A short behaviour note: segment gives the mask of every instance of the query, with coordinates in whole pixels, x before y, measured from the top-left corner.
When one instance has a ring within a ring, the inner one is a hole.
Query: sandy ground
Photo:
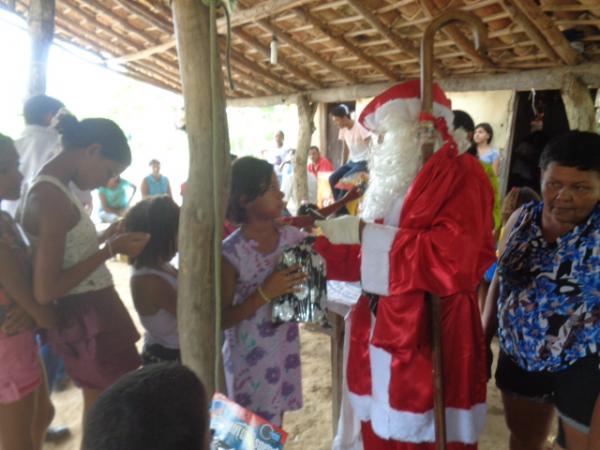
[[[301,329],[303,375],[304,407],[301,411],[286,414],[283,427],[290,434],[286,450],[327,450],[331,449],[332,432],[331,413],[332,409],[331,401],[330,339],[326,334]],[[53,394],[52,399],[57,411],[54,424],[70,426],[73,435],[69,440],[61,444],[46,444],[43,450],[78,450],[81,433],[81,393],[71,385],[66,391]],[[478,448],[482,450],[501,450],[507,448],[508,434],[504,421],[501,401],[499,392],[492,383],[488,385],[488,416],[486,426]],[[133,308],[129,292],[129,267],[123,263],[109,263],[117,288],[140,330],[139,322]]]

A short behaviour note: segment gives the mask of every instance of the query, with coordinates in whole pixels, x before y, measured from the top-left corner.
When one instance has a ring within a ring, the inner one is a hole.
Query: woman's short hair
[[[238,224],[243,223],[246,218],[246,214],[245,210],[241,204],[241,201],[251,201],[264,194],[268,189],[270,185],[273,173],[273,165],[264,160],[249,156],[236,159],[232,164],[231,169],[231,185],[229,201],[227,212],[227,218],[234,223]]]
[[[594,170],[600,174],[600,135],[592,132],[578,131],[570,131],[551,140],[546,146],[541,155],[539,167],[543,170],[547,169],[548,165],[553,162],[563,166],[575,168],[579,170],[586,171]]]
[[[493,134],[493,129],[489,123],[480,123],[475,126],[475,130],[478,128],[483,128],[481,129],[485,130],[489,137],[487,142],[488,144],[493,140],[494,132]]]
[[[64,104],[58,99],[41,94],[33,96],[26,101],[23,108],[23,113],[26,125],[34,125],[45,126],[47,125],[46,120],[49,114],[53,116],[62,108],[64,107]]]
[[[86,148],[94,144],[99,144],[101,148],[100,152],[103,157],[127,165],[131,164],[131,151],[125,135],[119,126],[111,120],[103,118],[90,118],[79,121],[75,116],[68,114],[59,116],[55,127],[60,135],[63,148],[68,151]]]
[[[344,104],[339,104],[331,110],[331,115],[342,118],[347,117],[345,118],[350,118],[350,110],[348,106]]]
[[[146,267],[166,262],[173,258],[177,251],[177,244],[180,209],[170,196],[164,195],[146,198],[132,207],[127,213],[124,220],[125,229],[129,232],[144,232],[150,234],[150,240],[138,256],[129,260],[134,267]]]
[[[86,415],[84,426],[82,448],[86,450],[113,450],[117,449],[138,450],[171,450],[176,449],[205,450],[208,440],[209,427],[208,420],[208,401],[206,392],[202,383],[192,371],[184,366],[173,363],[155,363],[125,375],[102,393]]]

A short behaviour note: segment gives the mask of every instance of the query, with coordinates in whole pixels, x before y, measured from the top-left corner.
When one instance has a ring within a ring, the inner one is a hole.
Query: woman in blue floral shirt
[[[490,291],[484,317],[484,328],[490,341],[497,328],[501,349],[495,381],[502,392],[506,420],[511,433],[510,450],[542,450],[552,425],[555,408],[559,417],[559,444],[569,450],[595,450],[600,448],[600,147],[600,135],[573,130],[548,144],[541,157],[543,203],[531,203],[516,211],[507,224],[507,240],[502,244],[497,276]],[[492,320],[497,307],[497,322]]]

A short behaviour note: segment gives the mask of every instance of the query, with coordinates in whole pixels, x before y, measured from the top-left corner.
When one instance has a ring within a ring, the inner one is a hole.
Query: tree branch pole
[[[44,94],[46,90],[47,68],[47,63],[49,50],[53,40],[54,30],[55,4],[55,0],[31,0],[28,13],[28,20],[29,32],[31,40],[31,52],[30,69],[28,87],[28,97],[40,94]]]
[[[209,8],[198,0],[172,0],[172,6],[180,65],[186,116],[190,161],[188,184],[181,215],[179,244],[180,260],[178,299],[178,321],[183,362],[200,377],[210,395],[216,389],[218,382],[216,353],[220,346],[220,338],[216,334],[220,313],[216,304],[216,289],[220,289],[219,268],[220,246],[228,181],[229,149],[223,81],[217,54],[217,69],[211,71],[211,61]]]
[[[570,74],[564,77],[561,89],[561,96],[564,104],[570,130],[575,130],[595,132],[596,128],[596,114],[594,104],[590,90],[576,77]]]
[[[300,206],[304,202],[309,200],[307,174],[308,150],[311,144],[311,137],[315,130],[314,117],[318,103],[310,101],[307,95],[299,95],[297,101],[299,124],[299,133],[297,147],[294,159],[294,185],[293,194],[296,205]]]

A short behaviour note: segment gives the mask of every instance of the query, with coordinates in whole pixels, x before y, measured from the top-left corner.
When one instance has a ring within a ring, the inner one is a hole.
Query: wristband
[[[257,291],[260,296],[261,297],[265,304],[267,304],[271,302],[271,300],[264,292],[261,287],[262,286],[258,286]]]

